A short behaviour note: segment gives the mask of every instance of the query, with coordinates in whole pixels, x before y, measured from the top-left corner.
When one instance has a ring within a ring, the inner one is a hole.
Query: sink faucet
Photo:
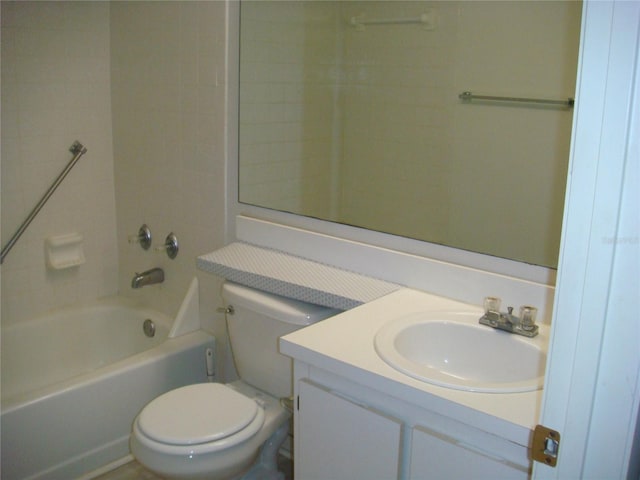
[[[160,268],[154,268],[141,273],[136,272],[133,278],[131,283],[131,287],[135,289],[140,288],[144,286],[149,285],[160,283],[164,281],[164,271]]]
[[[537,308],[527,305],[520,307],[520,317],[513,314],[513,307],[508,307],[506,312],[500,312],[500,306],[501,300],[496,297],[485,297],[484,304],[485,313],[479,320],[479,324],[490,326],[490,327],[529,337],[535,337],[538,333],[538,327],[535,323]]]

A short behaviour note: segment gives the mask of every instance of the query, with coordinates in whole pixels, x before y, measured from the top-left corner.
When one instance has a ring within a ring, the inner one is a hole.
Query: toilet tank
[[[278,342],[280,337],[316,322],[334,315],[341,311],[279,296],[236,284],[226,282],[223,286],[222,295],[227,307],[233,306],[233,314],[227,314],[227,322],[233,358],[239,377],[247,383],[278,398],[292,396],[292,360],[288,357],[280,354]]]

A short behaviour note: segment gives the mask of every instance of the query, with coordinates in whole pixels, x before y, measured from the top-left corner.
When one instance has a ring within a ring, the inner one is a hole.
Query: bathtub
[[[128,439],[133,419],[144,405],[160,394],[176,387],[207,380],[205,353],[207,348],[214,349],[214,337],[198,329],[171,339],[173,320],[156,311],[137,307],[122,298],[111,298],[80,307],[68,308],[40,318],[2,328],[1,427],[1,474],[3,480],[32,479],[67,479],[90,477],[90,473],[121,462],[129,455]],[[143,322],[150,318],[155,326],[155,336],[149,337],[143,331]]]

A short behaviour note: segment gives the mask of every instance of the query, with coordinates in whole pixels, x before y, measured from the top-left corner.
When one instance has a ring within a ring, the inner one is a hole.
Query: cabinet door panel
[[[298,423],[295,454],[296,478],[307,480],[351,480],[355,479],[386,480],[397,478],[399,470],[400,446],[402,425],[399,421],[373,409],[360,405],[336,395],[325,389],[303,380],[299,382],[299,410],[296,416]]]
[[[483,452],[477,451],[448,437],[421,427],[415,427],[412,432],[412,437],[409,478],[413,480],[469,479],[486,480],[505,479],[512,480],[527,479],[530,475],[523,468],[491,456]]]

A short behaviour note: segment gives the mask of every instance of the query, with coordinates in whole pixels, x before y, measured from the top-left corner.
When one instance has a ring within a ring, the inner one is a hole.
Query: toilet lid
[[[173,445],[193,445],[211,442],[233,435],[249,425],[256,416],[259,408],[255,401],[222,384],[206,383],[182,387],[163,394],[152,401],[138,415],[137,425],[144,435],[156,441]]]

